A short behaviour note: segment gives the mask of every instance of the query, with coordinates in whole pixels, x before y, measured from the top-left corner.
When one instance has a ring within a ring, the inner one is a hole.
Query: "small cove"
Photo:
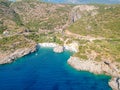
[[[10,64],[2,65],[0,67],[0,89],[3,90],[110,90],[112,89],[108,86],[108,82],[110,78],[110,77],[103,75],[95,75],[91,73],[83,71],[78,71],[74,69],[70,66],[67,63],[68,58],[72,55],[72,53],[68,51],[63,52],[65,53],[58,54],[53,52],[51,48],[42,48],[37,51],[31,54],[25,56],[21,58]]]

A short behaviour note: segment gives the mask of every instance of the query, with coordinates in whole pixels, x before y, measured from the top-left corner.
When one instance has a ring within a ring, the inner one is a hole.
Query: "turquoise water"
[[[48,49],[42,48],[37,51],[38,52],[33,53],[21,58],[14,62],[10,64],[2,65],[0,67],[0,90],[111,90],[111,89],[108,85],[108,81],[110,78],[110,77],[103,75],[101,75],[97,76],[88,72],[78,71],[77,71],[67,64],[67,59],[71,56],[69,55],[73,54],[67,51],[61,54],[57,54],[52,51],[52,49]]]

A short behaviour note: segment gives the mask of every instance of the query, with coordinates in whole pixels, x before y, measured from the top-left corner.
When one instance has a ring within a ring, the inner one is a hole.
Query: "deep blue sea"
[[[103,75],[95,75],[91,73],[82,71],[77,71],[67,64],[67,60],[72,54],[71,52],[65,51],[64,53],[60,54],[55,53],[51,50],[53,49],[43,48],[42,48],[37,51],[36,52],[23,57],[10,64],[2,65],[0,65],[0,90],[111,90],[111,89],[108,85],[108,81],[110,78],[110,77]]]

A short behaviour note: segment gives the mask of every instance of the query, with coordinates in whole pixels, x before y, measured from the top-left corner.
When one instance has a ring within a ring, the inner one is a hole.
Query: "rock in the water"
[[[112,78],[109,83],[109,84],[112,88],[114,90],[120,90],[120,78]]]
[[[62,53],[64,51],[64,47],[62,46],[57,46],[52,50],[57,53]]]

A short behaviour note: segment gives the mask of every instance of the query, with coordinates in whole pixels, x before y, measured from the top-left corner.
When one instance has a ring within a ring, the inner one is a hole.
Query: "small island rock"
[[[64,47],[62,46],[57,46],[52,50],[57,53],[62,53],[64,51]]]

